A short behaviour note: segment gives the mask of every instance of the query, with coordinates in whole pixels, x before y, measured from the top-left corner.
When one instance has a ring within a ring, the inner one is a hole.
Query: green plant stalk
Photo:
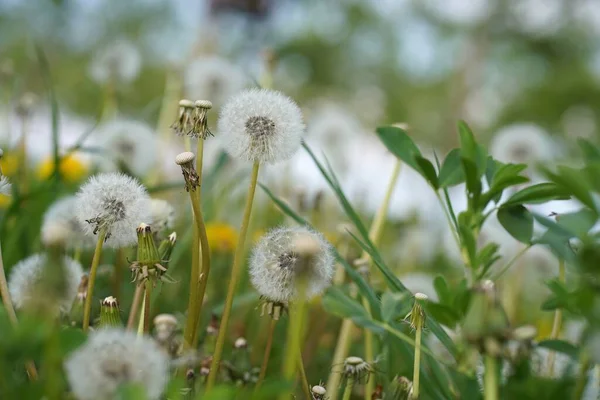
[[[551,332],[550,339],[557,339],[559,338],[562,326],[562,310],[558,307],[555,312],[552,331]],[[548,356],[547,364],[548,376],[552,377],[554,373],[555,360],[556,352],[550,352]],[[564,260],[560,259],[559,262],[559,274],[558,278],[561,283],[565,283],[565,264]]]
[[[139,336],[143,336],[144,332],[145,318],[145,313],[141,311],[140,316],[140,317],[138,321],[137,334]],[[144,295],[142,302],[142,310],[145,310],[146,306],[146,298]]]
[[[418,399],[420,394],[419,390],[420,380],[420,369],[421,349],[422,327],[423,323],[421,318],[418,318],[417,321],[415,341],[415,351],[413,371],[412,399]]]
[[[215,349],[206,386],[206,392],[210,391],[215,384],[223,349],[233,302],[233,299],[241,272],[241,268],[244,260],[245,246],[246,239],[258,177],[260,163],[255,162],[253,166],[244,213],[237,245],[235,253],[227,295],[221,320]]]
[[[351,398],[352,393],[354,385],[354,378],[350,375],[347,379],[347,380],[343,395],[342,400],[350,400]]]
[[[497,362],[496,358],[487,354],[484,356],[485,360],[484,383],[484,400],[499,400],[498,393],[497,370]]]
[[[591,364],[590,359],[588,354],[582,352],[580,363],[580,368],[575,387],[573,395],[573,400],[581,400],[585,391],[585,388],[587,384],[588,376],[588,371]]]
[[[298,366],[298,358],[301,356],[302,328],[306,306],[306,302],[304,296],[302,296],[294,302],[295,303],[290,310],[292,314],[291,319],[288,325],[286,344],[286,349],[284,358],[283,375],[284,380],[289,383],[292,382]],[[290,399],[291,392],[280,394],[280,400]],[[306,282],[300,283],[300,290],[297,291],[301,294],[305,293]]]
[[[329,391],[329,400],[337,400],[338,391],[337,388],[339,387],[341,380],[341,374],[337,372],[334,372],[334,367],[337,366],[342,365],[349,351],[351,338],[351,332],[354,325],[351,319],[346,318],[342,322],[333,358],[331,371],[327,383],[326,387],[331,389]]]
[[[178,100],[180,99],[182,86],[182,80],[180,76],[180,71],[178,71],[174,68],[168,68],[166,75],[164,93],[156,128],[159,134],[168,142],[172,135],[169,128],[171,120],[175,114],[177,116]]]
[[[143,333],[149,333],[150,329],[151,313],[150,306],[151,308],[151,297],[153,284],[148,278],[145,283],[144,311],[143,313],[144,317],[143,329]]]
[[[123,267],[126,258],[124,252],[124,248],[120,248],[116,250],[115,262],[113,274],[112,291],[112,295],[118,299],[122,298],[120,295],[121,287],[121,280],[123,273]]]
[[[533,245],[529,244],[521,249],[498,273],[494,276],[493,280],[495,281],[501,277],[504,273],[514,265],[516,261],[528,251],[532,246]]]
[[[133,330],[133,328],[139,308],[144,288],[144,285],[137,283],[136,287],[128,319],[126,329],[129,330]]]
[[[200,257],[199,253],[200,251],[198,243],[199,239],[198,230],[196,223],[193,228],[192,247],[192,254],[188,306],[188,311],[186,321],[184,328],[184,344],[183,342],[184,349],[188,349],[193,346],[195,327],[197,324],[197,318],[196,320],[198,305],[198,291],[197,293],[200,270]],[[193,198],[193,194],[191,192],[189,197]]]
[[[204,139],[198,139],[196,165],[199,180],[198,181],[199,185],[194,194],[196,199],[193,203],[193,209],[197,226],[197,230],[199,237],[199,242],[201,261],[201,267],[197,290],[198,299],[197,303],[198,307],[194,329],[193,343],[195,348],[198,340],[198,324],[200,317],[210,271],[210,251],[206,229],[201,207],[202,203],[201,199],[203,159],[203,155]]]
[[[298,349],[297,360],[298,365],[298,369],[300,373],[300,377],[303,391],[305,398],[310,399],[312,395],[311,394],[311,390],[308,381],[301,352],[301,349]]]
[[[107,82],[104,89],[104,100],[102,108],[100,120],[103,121],[107,121],[116,115],[117,108],[116,95],[115,84],[114,80],[111,76]]]
[[[265,378],[271,351],[272,347],[274,333],[277,321],[277,320],[271,318],[268,329],[266,346],[265,347],[263,359],[259,375],[255,388],[254,393],[256,394],[260,388]]]
[[[83,324],[82,328],[84,332],[87,332],[89,328],[91,312],[91,306],[93,295],[93,291],[98,267],[103,246],[107,233],[105,227],[99,232],[90,270],[87,293],[84,306],[84,311]]]

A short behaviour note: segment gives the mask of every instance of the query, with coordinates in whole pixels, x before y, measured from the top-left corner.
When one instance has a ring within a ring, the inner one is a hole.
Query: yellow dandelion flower
[[[233,252],[236,246],[238,234],[236,230],[230,225],[223,223],[216,222],[206,224],[206,230],[210,249],[214,252],[222,252],[220,253]]]
[[[88,171],[88,166],[73,153],[61,158],[59,169],[59,173],[64,180],[69,183],[76,183],[82,180],[86,175]],[[38,172],[38,177],[42,180],[48,179],[54,173],[54,160],[52,157],[48,157],[39,165]]]
[[[14,177],[18,170],[18,163],[19,165],[18,155],[15,153],[11,153],[5,152],[0,161],[0,166],[2,170],[3,175],[10,177]]]
[[[3,194],[0,194],[0,209],[4,209],[8,207],[10,205],[11,201],[11,197]]]

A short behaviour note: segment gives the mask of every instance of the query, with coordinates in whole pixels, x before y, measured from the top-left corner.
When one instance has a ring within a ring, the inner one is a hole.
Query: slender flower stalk
[[[300,348],[299,351],[297,358],[298,362],[298,371],[299,369],[301,383],[304,395],[308,400],[311,396],[311,390],[307,377],[302,356],[302,352]]]
[[[397,160],[391,175],[387,190],[384,198],[371,225],[369,232],[369,237],[372,243],[376,246],[380,240],[383,230],[392,196],[398,180],[401,169],[401,161]],[[353,325],[352,321],[347,318],[343,320],[335,349],[331,372],[328,379],[326,387],[331,388],[339,387],[341,376],[333,372],[335,365],[340,365],[347,356],[350,348],[351,332]],[[364,331],[365,351],[365,358],[368,363],[374,363],[373,334],[369,329]],[[375,387],[375,383],[374,379],[368,379],[365,394],[365,399],[369,400]],[[368,262],[368,270],[371,271],[371,260],[368,253],[363,252],[361,259]],[[367,300],[363,298],[363,305],[370,314],[370,306]],[[333,390],[330,394],[330,400],[336,400],[337,396],[337,391]]]
[[[368,380],[371,374],[372,370],[371,364],[367,363],[360,357],[351,356],[346,358],[343,363],[343,370],[341,376],[343,376],[345,380],[345,387],[342,399],[345,400],[350,400],[354,386],[354,385],[364,379]]]
[[[150,280],[146,280],[145,285],[144,309],[143,313],[144,317],[143,328],[143,333],[148,334],[150,330],[150,326],[151,316],[150,312],[151,300],[151,296],[152,292],[153,284]]]
[[[354,379],[351,375],[346,381],[345,389],[344,390],[342,400],[350,400],[354,386]]]
[[[99,231],[97,242],[94,253],[90,269],[88,285],[87,295],[85,299],[83,323],[82,328],[84,332],[87,332],[89,328],[91,312],[91,305],[93,296],[93,292],[97,273],[98,266],[100,261],[100,257],[105,239],[107,234],[106,228],[104,228]]]
[[[275,329],[278,319],[271,318],[269,322],[269,326],[267,334],[267,340],[264,352],[263,360],[261,366],[259,374],[258,380],[255,387],[255,394],[259,390],[265,378],[268,364],[269,362]]]
[[[142,296],[144,292],[144,285],[138,283],[135,290],[133,300],[131,307],[126,329],[128,330],[132,330],[137,316],[140,304],[142,300]]]
[[[550,339],[557,339],[559,338],[562,326],[562,309],[558,308],[555,311],[555,312],[552,330],[551,332]],[[548,376],[551,377],[554,375],[555,360],[556,354],[555,352],[550,352],[548,356],[547,363]],[[565,281],[565,261],[561,259],[559,261],[559,281],[564,284]]]
[[[498,390],[497,367],[497,359],[493,355],[487,354],[484,356],[485,362],[484,385],[484,400],[498,400]]]
[[[580,359],[579,374],[577,378],[574,390],[573,400],[581,400],[584,394],[588,379],[588,372],[591,365],[591,361],[590,356],[586,352],[582,352]]]
[[[216,381],[217,372],[219,367],[226,335],[234,297],[241,271],[244,255],[244,251],[253,203],[255,191],[257,183],[260,163],[256,161],[253,166],[240,232],[234,258],[228,290],[219,330],[209,374],[206,385],[207,391],[212,389]]]
[[[422,293],[415,293],[415,301],[412,310],[407,318],[410,322],[411,328],[415,330],[415,351],[413,371],[413,382],[411,399],[418,399],[420,394],[419,390],[420,378],[421,341],[425,319],[425,315],[421,303],[427,301],[428,297]]]

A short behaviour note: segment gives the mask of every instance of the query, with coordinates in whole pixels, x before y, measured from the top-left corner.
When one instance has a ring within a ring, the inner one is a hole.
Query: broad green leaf
[[[587,140],[583,138],[579,138],[577,141],[580,148],[586,161],[591,162],[600,162],[600,150],[594,144]]]
[[[465,176],[462,168],[461,159],[461,152],[458,148],[450,151],[446,157],[442,165],[438,178],[440,187],[449,187],[457,185],[465,181]]]
[[[432,302],[425,302],[423,306],[427,314],[432,317],[437,321],[442,324],[452,329],[454,328],[459,319],[459,315],[450,308],[444,305]]]
[[[417,164],[419,168],[419,171],[423,176],[430,184],[433,188],[437,190],[439,186],[438,178],[434,167],[430,161],[423,157],[419,156],[414,156]]]
[[[441,304],[447,305],[451,304],[452,295],[445,279],[442,275],[439,275],[434,278],[433,284]]]
[[[499,245],[495,243],[488,243],[478,252],[477,257],[477,264],[480,269],[479,277],[483,277],[486,273],[496,261],[498,261],[501,257],[498,253]]]
[[[475,140],[474,136],[469,126],[462,120],[458,122],[458,128],[460,140],[461,149],[462,157],[472,161],[475,165],[477,161],[476,157],[477,155],[477,144]]]
[[[582,236],[588,233],[596,223],[598,219],[596,213],[588,209],[582,209],[576,212],[566,213],[557,215],[556,219],[558,225],[573,233],[574,236]]]
[[[460,241],[463,248],[466,252],[468,256],[469,260],[469,267],[475,269],[477,268],[476,259],[477,243],[472,229],[470,223],[470,211],[464,211],[459,215],[458,220],[458,224],[459,228],[458,232],[461,240]]]
[[[579,354],[579,348],[568,342],[567,341],[555,339],[555,340],[549,339],[551,340],[543,340],[538,343],[538,347],[546,348],[557,352],[565,354],[569,356],[574,360],[578,360]]]
[[[533,235],[533,222],[534,222],[532,214],[522,205],[515,205],[517,206],[501,207],[500,208],[497,213],[498,220],[509,234],[519,241],[525,243],[530,243]]]
[[[503,205],[508,206],[522,204],[535,204],[544,203],[553,200],[565,200],[570,198],[570,196],[564,189],[564,188],[554,183],[548,182],[533,185],[519,191],[511,196]]]
[[[376,130],[377,135],[389,151],[409,166],[419,172],[421,172],[420,168],[414,157],[417,156],[421,156],[421,152],[404,130],[400,128],[391,126],[387,126],[383,127],[378,127]]]
[[[583,179],[585,173],[580,170],[564,166],[558,167],[557,174],[546,169],[544,171],[545,175],[552,181],[561,186],[566,192],[571,194],[589,208],[597,212],[596,206],[591,193],[591,186]]]
[[[335,287],[331,287],[323,297],[322,302],[324,309],[328,312],[343,318],[348,318],[357,324],[380,333],[383,332],[381,327],[373,323],[371,315],[363,307],[359,302],[353,299],[346,294],[339,288]]]
[[[462,165],[462,168],[466,178],[466,184],[467,190],[474,198],[478,199],[482,189],[481,179],[478,175],[476,164],[472,161],[468,159],[463,157],[461,161]]]
[[[390,322],[398,318],[400,309],[403,301],[405,301],[409,298],[408,293],[404,295],[399,293],[385,292],[381,298],[381,312],[382,318],[384,322]]]
[[[490,186],[490,188],[497,170],[497,169],[503,164],[498,161],[494,160],[491,156],[488,156],[486,162],[486,172],[485,170],[486,181],[488,182],[488,186]]]

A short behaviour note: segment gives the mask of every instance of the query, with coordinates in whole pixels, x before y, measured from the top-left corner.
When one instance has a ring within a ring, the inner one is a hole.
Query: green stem
[[[300,349],[297,355],[297,357],[298,369],[300,373],[300,377],[304,395],[306,399],[311,399],[311,390],[308,381]]]
[[[192,348],[197,324],[198,306],[198,285],[200,273],[200,260],[198,239],[199,235],[196,223],[193,227],[192,248],[191,269],[190,274],[189,293],[187,317],[184,329],[184,344],[183,342],[184,349]],[[190,192],[190,198],[192,201],[192,205],[194,202],[194,197],[193,192]]]
[[[98,239],[96,245],[90,270],[87,293],[84,306],[83,331],[87,332],[89,328],[94,285],[95,283],[98,266],[100,261],[100,257],[106,236],[106,229],[101,229],[98,235]]]
[[[137,334],[139,336],[143,336],[144,332],[145,318],[145,314],[143,311],[140,313],[140,317],[138,321]],[[144,295],[142,302],[142,310],[146,310],[146,298]]]
[[[512,267],[516,261],[528,251],[532,246],[531,243],[520,250],[503,268],[496,274],[492,280],[496,280],[500,278],[506,271]]]
[[[266,346],[265,347],[263,359],[259,375],[258,380],[256,384],[254,392],[257,393],[261,386],[265,378],[268,364],[269,363],[270,355],[272,347],[274,333],[277,321],[276,319],[271,318],[268,329]]]
[[[298,366],[298,359],[301,355],[302,329],[304,318],[304,312],[306,308],[306,304],[304,296],[306,283],[301,283],[298,292],[301,296],[290,310],[292,314],[287,333],[285,357],[283,369],[283,377],[286,382],[292,382]],[[280,400],[290,399],[289,397],[292,393],[287,392],[280,395]]]
[[[340,384],[342,376],[335,368],[337,366],[342,365],[349,351],[351,338],[351,332],[354,325],[351,319],[344,319],[341,326],[332,362],[332,366],[327,383],[326,387],[331,389],[329,392],[329,400],[336,400],[338,395],[338,390],[336,390]]]
[[[73,254],[73,259],[78,262],[80,262],[81,258],[82,249],[79,246],[75,248]]]
[[[420,371],[421,345],[422,328],[422,324],[420,320],[419,321],[416,328],[415,347],[415,353],[413,371],[412,399],[419,399]]]
[[[551,332],[550,339],[557,339],[559,338],[562,326],[562,309],[558,308],[555,311],[555,312],[552,330]],[[548,356],[548,366],[547,364],[548,372],[548,376],[552,377],[554,374],[555,356],[555,352],[550,352]],[[559,274],[558,278],[561,283],[565,283],[565,277],[566,273],[565,268],[565,264],[564,260],[560,259],[559,262]]]
[[[238,281],[241,273],[241,269],[244,259],[244,250],[252,208],[257,181],[258,181],[259,163],[255,162],[253,166],[244,213],[239,235],[237,247],[235,253],[228,290],[216,344],[214,353],[206,386],[206,390],[210,391],[215,384],[221,358],[226,335],[234,297]]]
[[[133,330],[133,328],[139,308],[142,297],[144,287],[141,283],[137,283],[136,287],[129,315],[126,330]]]
[[[115,262],[113,274],[112,289],[112,295],[118,299],[121,299],[120,293],[121,289],[121,283],[123,272],[123,266],[125,262],[126,257],[124,253],[124,248],[120,248],[116,250]]]
[[[574,388],[573,400],[581,400],[585,391],[585,388],[587,384],[588,376],[588,371],[591,364],[590,359],[588,355],[584,353],[581,357],[581,363],[578,377],[577,378],[575,389]]]
[[[487,354],[484,356],[485,360],[484,383],[484,400],[498,400],[498,393],[497,370],[497,362],[496,358]]]
[[[463,251],[462,250],[462,248],[459,237],[456,230],[453,220],[444,202],[439,193],[439,192],[435,191],[436,196],[443,210],[448,224],[453,234],[453,236],[458,246],[459,250]]]
[[[354,385],[354,379],[352,376],[348,376],[345,388],[343,395],[342,400],[350,400],[351,398],[352,393]]]
[[[151,296],[153,284],[148,278],[145,283],[145,288],[144,309],[144,313],[143,333],[148,334],[150,330],[151,312],[150,308],[151,304]]]

